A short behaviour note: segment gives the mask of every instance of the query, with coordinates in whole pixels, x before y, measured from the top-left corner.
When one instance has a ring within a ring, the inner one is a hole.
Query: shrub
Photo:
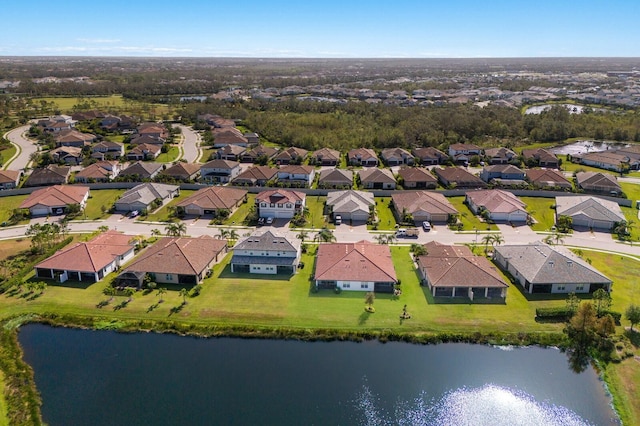
[[[336,294],[340,294],[342,291],[342,289],[340,287],[336,286],[334,290],[334,291]]]

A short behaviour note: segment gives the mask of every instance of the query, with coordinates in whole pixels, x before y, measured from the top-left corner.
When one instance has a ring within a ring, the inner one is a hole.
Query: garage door
[[[35,216],[45,216],[49,214],[48,208],[44,207],[35,207],[31,209],[31,214]]]
[[[280,218],[291,219],[293,216],[293,212],[285,211],[277,211],[276,210],[274,218]]]
[[[200,215],[200,209],[196,208],[186,208],[185,211],[186,214],[191,215]]]

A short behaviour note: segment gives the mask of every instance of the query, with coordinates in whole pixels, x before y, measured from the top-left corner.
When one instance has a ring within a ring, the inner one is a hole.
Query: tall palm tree
[[[504,243],[504,239],[501,234],[494,234],[493,237],[491,244],[492,242],[492,247]]]
[[[154,236],[159,236],[161,235],[161,231],[159,229],[155,228],[151,230],[151,235]]]
[[[304,230],[303,230],[299,232],[296,237],[302,241],[303,241],[308,238],[308,232]]]
[[[187,297],[189,293],[187,289],[186,288],[182,288],[179,293],[181,295],[183,299],[183,304],[186,304],[186,297]]]
[[[163,302],[163,295],[166,294],[167,291],[166,288],[164,288],[160,287],[157,292],[157,294],[159,297],[159,302]]]
[[[314,237],[314,241],[327,242],[335,241],[337,239],[336,238],[332,232],[332,231],[327,228],[323,228],[322,230],[317,233],[315,239]]]
[[[218,233],[217,237],[221,239],[228,239],[229,237],[230,231],[225,229],[221,229],[223,228],[219,229],[219,233]]]
[[[233,229],[232,229],[228,231],[228,239],[233,240],[237,240],[238,238],[239,237],[237,232]]]
[[[485,246],[484,251],[486,255],[488,251],[488,245],[492,243],[493,239],[493,235],[491,234],[487,234],[482,237],[482,242],[483,242]]]

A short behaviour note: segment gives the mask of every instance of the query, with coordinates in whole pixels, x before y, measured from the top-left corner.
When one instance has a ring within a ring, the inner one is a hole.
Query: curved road
[[[176,125],[181,131],[183,136],[182,141],[183,154],[182,158],[191,163],[196,163],[201,154],[200,145],[200,135],[191,128],[180,124]]]
[[[12,130],[5,134],[5,138],[9,140],[13,144],[18,146],[18,151],[12,160],[9,160],[4,167],[6,169],[19,171],[22,170],[28,166],[30,162],[31,154],[32,154],[38,151],[38,146],[24,135],[28,130],[30,126],[29,125],[25,125]]]

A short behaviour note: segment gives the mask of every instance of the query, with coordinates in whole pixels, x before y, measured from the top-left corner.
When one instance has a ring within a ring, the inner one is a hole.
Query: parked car
[[[419,229],[417,228],[412,228],[404,229],[406,228],[401,228],[396,231],[396,237],[399,238],[417,238],[419,235]]]
[[[258,225],[260,226],[264,225],[265,221],[265,218],[261,217],[258,220]]]
[[[431,229],[431,225],[429,221],[424,221],[422,224],[423,228],[425,232],[429,232]]]
[[[266,218],[266,223],[267,225],[271,225],[273,223],[274,219],[273,217],[270,217]]]
[[[134,218],[138,216],[139,216],[139,212],[138,210],[134,210],[129,213],[129,218]]]
[[[334,219],[334,220],[335,225],[339,225],[343,222],[342,221],[341,215],[336,215]]]

